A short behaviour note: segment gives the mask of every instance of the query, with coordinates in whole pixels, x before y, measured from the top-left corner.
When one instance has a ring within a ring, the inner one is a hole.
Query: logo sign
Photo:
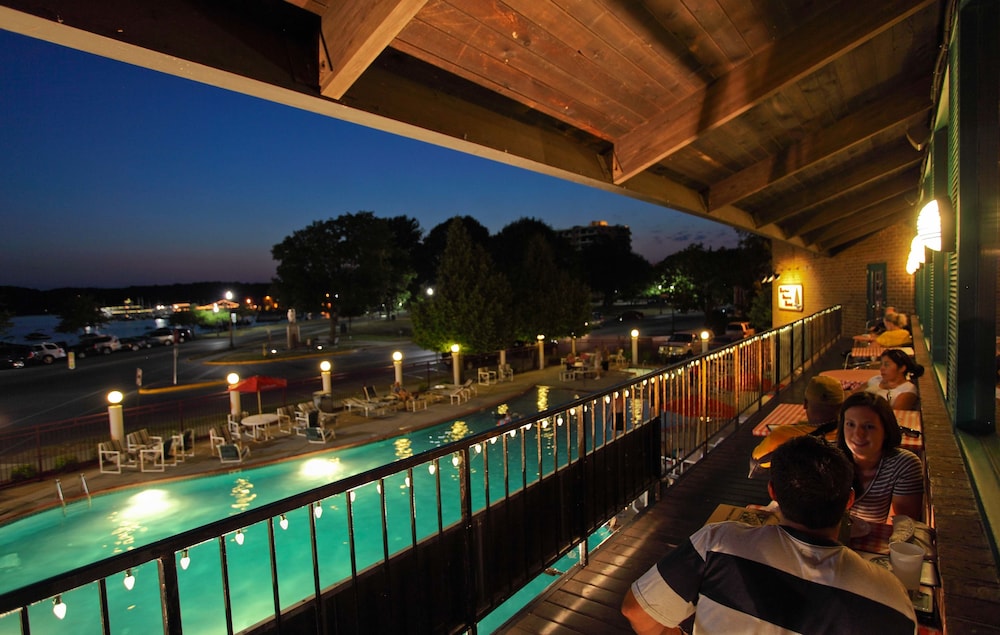
[[[802,312],[804,310],[803,303],[803,290],[801,284],[787,284],[778,286],[778,308],[782,310]]]

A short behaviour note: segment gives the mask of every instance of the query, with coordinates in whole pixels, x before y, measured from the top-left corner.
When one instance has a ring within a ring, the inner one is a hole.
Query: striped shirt
[[[769,635],[800,633],[863,633],[877,629],[880,635],[913,634],[918,630],[913,607],[901,583],[889,571],[871,563],[844,546],[812,537],[784,526],[753,527],[737,522],[724,522],[704,526],[634,582],[631,589],[639,605],[660,624],[673,627],[683,624],[696,635],[720,633],[763,633]],[[693,615],[693,632],[689,627]]]
[[[881,460],[875,477],[864,492],[858,494],[850,511],[851,516],[873,523],[886,523],[893,496],[923,494],[923,478],[921,461],[914,453],[904,449],[896,448],[886,453]]]

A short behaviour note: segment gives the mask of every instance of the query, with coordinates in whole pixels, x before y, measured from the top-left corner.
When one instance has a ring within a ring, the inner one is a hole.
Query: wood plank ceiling
[[[0,0],[0,27],[319,112],[622,193],[831,255],[893,223],[914,221],[933,100],[939,89],[946,0],[918,0],[817,2],[813,0],[282,0],[237,1],[165,0],[151,8],[114,0],[83,8],[72,0]]]

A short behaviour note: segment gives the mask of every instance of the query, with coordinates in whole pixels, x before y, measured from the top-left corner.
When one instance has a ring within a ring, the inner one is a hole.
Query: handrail
[[[123,591],[105,581],[147,564],[156,564],[163,633],[183,633],[179,567],[189,550],[217,545],[226,629],[268,632],[267,622],[280,619],[283,627],[313,631],[363,632],[374,624],[391,629],[392,620],[413,620],[402,597],[396,608],[374,616],[366,612],[386,602],[360,600],[359,592],[389,593],[384,581],[401,571],[429,572],[453,582],[457,588],[414,588],[415,597],[431,598],[418,618],[448,622],[448,630],[475,630],[477,621],[539,572],[586,541],[588,535],[634,499],[665,484],[664,479],[712,450],[713,441],[737,426],[742,415],[755,408],[832,345],[840,335],[840,306],[683,362],[654,371],[529,417],[183,532],[0,596],[0,614],[18,610],[26,628],[33,618],[27,607],[97,582],[97,610],[104,624],[119,618],[109,614],[109,595]],[[229,542],[263,524],[271,566],[273,607],[264,614],[234,616],[227,570],[235,556]],[[295,513],[309,519],[309,556],[295,568],[312,572],[312,593],[290,601],[279,594],[283,581],[275,529]],[[350,566],[344,577],[328,580],[342,563],[321,557],[331,533],[326,525],[320,533],[317,503],[330,500],[346,511],[344,528]],[[519,527],[536,542],[530,562],[505,563],[481,548],[496,541],[521,539],[508,533]],[[360,552],[354,518],[356,505],[379,515],[383,546],[378,556]],[[389,547],[388,526],[398,521],[409,528],[409,538]],[[426,522],[428,504],[434,505],[432,522]]]

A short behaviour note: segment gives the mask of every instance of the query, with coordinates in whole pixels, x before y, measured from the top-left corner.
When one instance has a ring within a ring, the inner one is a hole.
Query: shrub
[[[37,469],[32,464],[21,464],[12,468],[11,473],[11,480],[15,482],[24,481],[32,479],[37,475]]]
[[[77,470],[79,467],[79,461],[75,455],[64,455],[56,458],[54,464],[54,469],[58,472],[69,472]]]

